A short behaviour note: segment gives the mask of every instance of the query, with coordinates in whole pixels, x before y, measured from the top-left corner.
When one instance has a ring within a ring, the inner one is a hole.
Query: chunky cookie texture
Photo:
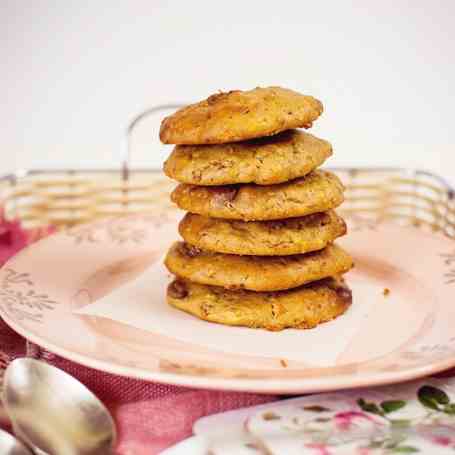
[[[351,269],[353,265],[351,257],[340,247],[336,245],[330,245],[324,249],[319,251],[302,255],[282,256],[243,256],[209,252],[197,249],[183,242],[176,242],[169,251],[165,260],[165,264],[171,273],[195,283],[219,286],[229,289],[245,289],[255,291],[274,291],[295,288],[313,281],[345,273]]]
[[[304,127],[311,127],[313,121],[321,115],[323,107],[320,101],[310,96],[303,95],[295,91],[279,87],[271,87],[263,88],[259,87],[249,91],[234,90],[226,93],[220,93],[213,95],[201,102],[184,107],[162,121],[160,129],[160,138],[163,143],[170,144],[218,144],[241,141],[249,139],[273,135],[286,130]]]
[[[342,314],[348,309],[352,302],[352,296],[349,289],[341,278],[330,278],[286,291],[268,292],[256,292],[244,290],[227,290],[220,287],[204,285],[191,282],[187,280],[178,279],[171,283],[168,288],[167,299],[169,304],[181,310],[207,321],[228,325],[267,329],[275,331],[287,328],[312,328],[321,323],[329,321]]]
[[[332,173],[324,171],[316,170],[304,177],[285,183],[267,186],[262,186],[251,184],[236,185],[234,186],[208,187],[184,184],[178,185],[171,195],[171,199],[182,209],[194,213],[215,218],[238,219],[246,221],[281,219],[303,216],[332,209],[340,205],[344,200],[344,188],[338,177]]]
[[[245,255],[278,256],[300,254],[322,249],[337,238],[346,234],[347,229],[344,221],[333,210],[306,216],[281,220],[263,221],[244,221],[212,218],[195,214],[187,213],[179,224],[179,232],[185,241],[202,249],[223,253]]]
[[[173,244],[165,259],[166,268],[177,277],[168,287],[167,298],[169,304],[204,320],[224,324],[278,330],[289,328],[310,328],[339,316],[348,308],[352,300],[351,292],[341,277],[354,266],[351,256],[333,242],[347,232],[345,221],[333,210],[344,201],[344,187],[336,174],[318,169],[332,154],[332,144],[297,128],[309,128],[324,110],[321,102],[312,97],[279,87],[257,88],[247,91],[236,90],[212,95],[203,101],[184,107],[162,121],[159,137],[163,143],[176,145],[164,165],[165,174],[180,183],[171,194],[172,201],[187,213],[179,224],[179,232],[185,241]]]
[[[171,178],[183,183],[199,185],[221,185],[243,183],[255,183],[261,185],[267,185],[280,183],[304,176],[321,165],[332,153],[332,148],[329,142],[304,132],[296,130],[290,130],[270,137],[235,143],[215,145],[182,145],[176,146],[164,165],[164,172]]]

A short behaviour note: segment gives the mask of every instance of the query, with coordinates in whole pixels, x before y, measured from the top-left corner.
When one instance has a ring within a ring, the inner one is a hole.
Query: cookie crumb
[[[388,296],[390,293],[390,289],[388,288],[384,288],[383,293],[384,296]]]
[[[262,415],[263,419],[263,420],[268,421],[277,420],[281,419],[281,417],[273,412],[269,412],[271,411],[267,412],[266,412]]]
[[[283,359],[280,359],[280,363],[283,368],[286,368],[288,365],[287,361]]]

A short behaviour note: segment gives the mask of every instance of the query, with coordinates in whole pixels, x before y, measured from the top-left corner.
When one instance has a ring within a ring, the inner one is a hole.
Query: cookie
[[[164,171],[167,176],[180,182],[198,185],[221,185],[243,183],[255,183],[261,185],[267,185],[280,183],[304,176],[321,165],[332,153],[332,148],[329,142],[318,138],[310,134],[296,130],[290,130],[271,137],[235,143],[216,145],[177,145],[164,165]]]
[[[279,87],[271,87],[263,88],[259,87],[249,91],[236,90],[224,93],[218,93],[211,96],[204,101],[184,107],[162,121],[160,129],[160,138],[163,143],[170,144],[218,144],[241,141],[249,139],[273,135],[285,130],[303,127],[309,127],[319,117],[323,110],[321,102],[310,96],[303,95],[292,90]]]
[[[268,292],[258,292],[243,290],[227,290],[220,287],[197,284],[186,280],[177,279],[170,284],[167,291],[167,300],[170,305],[193,315],[203,320],[233,326],[244,326],[252,328],[263,328],[269,330],[281,330],[287,328],[296,328],[303,329],[312,328],[321,323],[329,321],[344,313],[352,303],[352,293],[341,278],[330,278],[286,291]]]
[[[344,274],[352,268],[353,264],[352,258],[342,248],[332,244],[322,250],[302,255],[282,256],[244,256],[204,251],[183,242],[176,242],[169,251],[164,262],[170,272],[180,277],[196,283],[219,286],[229,289],[245,289],[255,291],[275,291],[293,288],[331,276]]]
[[[238,219],[246,221],[282,219],[308,215],[313,213],[322,212],[338,206],[343,202],[344,187],[338,177],[329,172],[316,170],[304,177],[288,182],[275,185],[263,186],[252,184],[248,184],[225,186],[200,186],[185,184],[181,184],[171,193],[171,198],[181,209],[202,215],[215,218]]]
[[[332,210],[296,218],[280,220],[246,222],[238,220],[231,220],[211,218],[195,214],[187,213],[179,224],[179,231],[184,240],[190,244],[202,249],[223,253],[245,255],[288,255],[301,254],[322,249],[337,238],[347,233],[346,222]]]

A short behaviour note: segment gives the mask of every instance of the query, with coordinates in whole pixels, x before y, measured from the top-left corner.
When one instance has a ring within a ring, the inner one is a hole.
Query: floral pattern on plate
[[[26,320],[30,322],[42,322],[43,315],[44,311],[53,310],[58,302],[51,299],[47,294],[36,291],[33,282],[29,273],[22,273],[10,268],[6,268],[0,284],[0,304],[4,310],[10,315],[20,321]]]

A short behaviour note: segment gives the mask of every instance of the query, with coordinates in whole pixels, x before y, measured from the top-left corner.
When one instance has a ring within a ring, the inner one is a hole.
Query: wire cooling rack
[[[137,213],[157,213],[173,210],[168,196],[175,184],[164,176],[159,169],[132,169],[130,163],[132,134],[138,124],[147,117],[180,107],[179,103],[152,107],[136,116],[128,126],[126,133],[125,155],[122,165],[117,169],[96,170],[92,169],[22,170],[0,178],[0,197],[3,207],[3,217],[8,220],[18,220],[25,229],[39,229],[51,226],[61,229],[104,217],[121,216]],[[455,191],[443,178],[423,170],[396,168],[332,168],[339,175],[346,187],[346,200],[340,209],[341,213],[359,222],[375,224],[379,221],[389,220],[402,224],[409,224],[441,232],[450,237],[455,237]]]

